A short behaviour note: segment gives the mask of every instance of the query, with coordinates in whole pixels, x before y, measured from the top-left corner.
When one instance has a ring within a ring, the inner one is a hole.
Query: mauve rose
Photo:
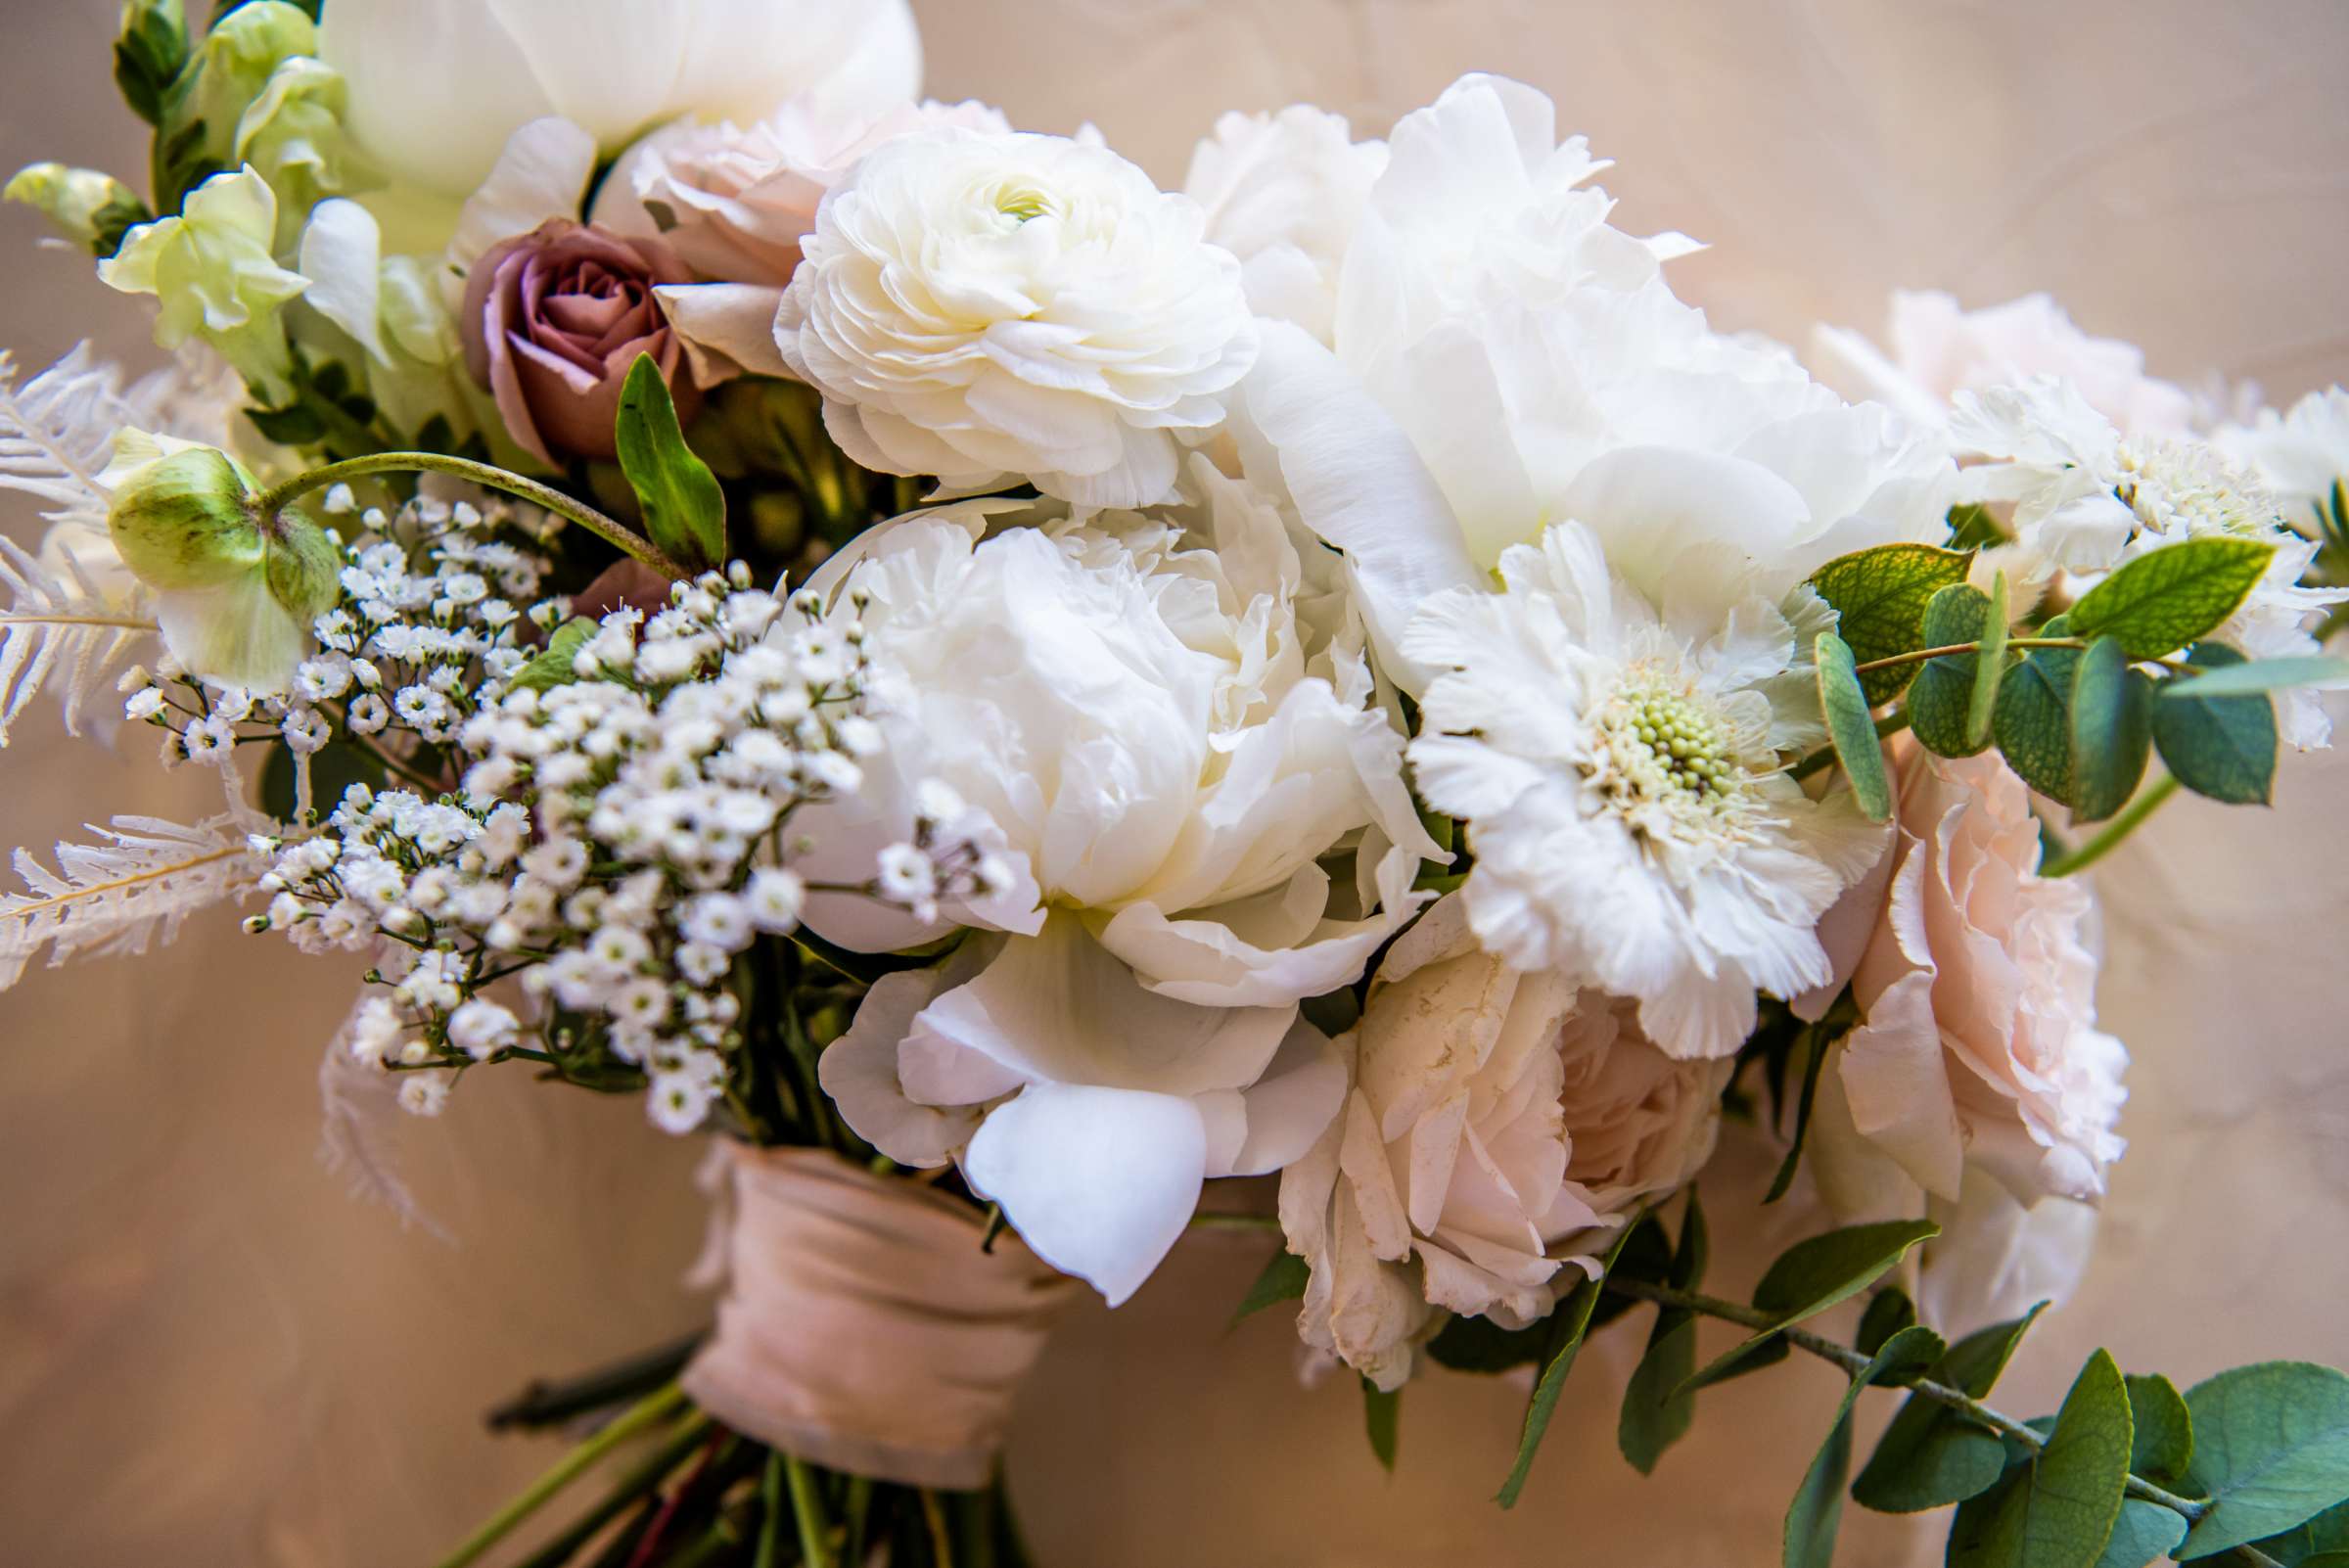
[[[668,382],[681,419],[691,419],[701,395],[685,367],[683,349],[653,291],[661,285],[690,282],[691,274],[668,247],[657,239],[620,237],[591,224],[557,218],[488,249],[470,273],[460,323],[468,369],[493,395],[509,432],[518,443],[552,466],[561,466],[557,453],[608,458],[616,455],[615,426],[622,385],[639,353],[651,353]]]

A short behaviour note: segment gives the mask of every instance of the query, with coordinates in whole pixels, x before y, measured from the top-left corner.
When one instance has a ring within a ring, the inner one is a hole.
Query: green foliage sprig
[[[1790,769],[1796,778],[1837,764],[1851,780],[1855,803],[1873,820],[1887,819],[1894,806],[1878,737],[1907,726],[1926,750],[1950,759],[1974,756],[1993,746],[2038,794],[2069,807],[2075,823],[2112,822],[2125,833],[2178,787],[2230,804],[2266,804],[2271,798],[2279,743],[2272,691],[2349,675],[2349,662],[2321,656],[2255,661],[2210,636],[2236,612],[2268,568],[2275,546],[2253,539],[2210,535],[2148,551],[2106,576],[2064,614],[2019,633],[2009,621],[2008,584],[2000,573],[1987,593],[1964,580],[1971,555],[1915,545],[1883,546],[1839,557],[1815,573],[1810,585],[1838,612],[1838,629],[1819,636],[1814,655],[1830,744]],[[2157,754],[2168,775],[2140,793],[2150,760]],[[2118,839],[2117,832],[2071,860],[2084,865]]]

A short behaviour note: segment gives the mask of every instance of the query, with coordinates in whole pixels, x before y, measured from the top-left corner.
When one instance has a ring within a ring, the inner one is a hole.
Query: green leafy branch
[[[2267,571],[2275,546],[2258,540],[2213,535],[2152,550],[2108,575],[2064,614],[2016,635],[2003,573],[1986,593],[1967,582],[1971,553],[1911,544],[1884,546],[1840,557],[1815,573],[1810,584],[1838,613],[1837,630],[1819,635],[1814,653],[1829,744],[1788,769],[1798,779],[1832,765],[1844,769],[1859,807],[1875,821],[1889,818],[1895,801],[1880,740],[1903,727],[1935,756],[1964,759],[1996,746],[2010,767],[2040,795],[2070,807],[2075,822],[2113,824],[2078,852],[2049,863],[2051,875],[2093,863],[2182,786],[2222,803],[2266,804],[2271,797],[2278,746],[2273,691],[2349,676],[2349,662],[2321,656],[2252,661],[2209,636],[2234,615]],[[2158,753],[2168,776],[2140,792],[2150,758]]]

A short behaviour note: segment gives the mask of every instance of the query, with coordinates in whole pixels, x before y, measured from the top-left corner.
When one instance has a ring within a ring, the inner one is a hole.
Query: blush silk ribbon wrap
[[[983,1252],[984,1219],[967,1204],[907,1177],[878,1176],[827,1150],[728,1145],[721,1148],[731,1218],[720,1215],[727,1284],[713,1334],[682,1374],[683,1391],[710,1416],[739,1432],[827,1468],[912,1486],[971,1490],[990,1481],[1017,1393],[1078,1284],[1045,1265],[1008,1230]]]

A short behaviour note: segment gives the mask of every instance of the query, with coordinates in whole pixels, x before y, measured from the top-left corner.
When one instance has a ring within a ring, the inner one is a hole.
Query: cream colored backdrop
[[[0,1561],[47,1567],[424,1564],[551,1458],[550,1446],[485,1436],[478,1413],[531,1373],[579,1367],[691,1326],[700,1307],[673,1284],[700,1236],[691,1151],[646,1129],[633,1106],[537,1089],[519,1076],[466,1085],[444,1122],[393,1128],[393,1144],[446,1243],[354,1203],[318,1165],[314,1064],[347,998],[346,978],[218,919],[159,957],[31,974],[0,1006]],[[1171,184],[1215,111],[1314,100],[1377,128],[1467,69],[1506,69],[1537,82],[1619,167],[1607,180],[1635,231],[1680,228],[1716,244],[1675,273],[1725,323],[1798,339],[1814,318],[1874,327],[1892,284],[1942,285],[1978,304],[2046,287],[2092,328],[2144,343],[2161,374],[2257,376],[2280,398],[2349,374],[2349,9],[2336,0],[919,0],[939,96],[987,95],[1026,125],[1064,131],[1088,118]],[[1221,1332],[1264,1244],[1194,1240],[1120,1314],[1087,1308],[1054,1345],[1014,1436],[1011,1477],[1046,1568],[1214,1563],[1316,1568],[1485,1563],[1773,1563],[1778,1516],[1837,1390],[1823,1367],[1794,1367],[1720,1390],[1694,1437],[1644,1483],[1613,1454],[1613,1400],[1631,1351],[1606,1345],[1572,1387],[1525,1505],[1504,1517],[1486,1501],[1506,1464],[1520,1395],[1483,1381],[1439,1376],[1409,1390],[1395,1478],[1368,1459],[1351,1388],[1298,1391],[1282,1314]],[[2349,992],[2339,953],[2349,903],[2349,761],[2291,759],[2273,814],[2176,804],[2100,877],[2109,914],[2105,1017],[2137,1051],[2124,1162],[2082,1298],[2036,1333],[2004,1388],[2017,1405],[2047,1408],[2090,1347],[2187,1378],[2256,1355],[2349,1360]],[[106,0],[7,0],[0,65],[0,163],[49,157],[139,168],[144,148],[106,88]],[[123,755],[65,746],[45,714],[0,759],[0,840],[44,843],[91,816],[202,810],[129,734]],[[0,340],[35,368],[84,333],[135,358],[144,331],[73,255],[34,252],[31,219],[0,216]],[[1844,1562],[1869,1568],[1939,1560],[1936,1545],[1865,1515],[1847,1527]]]

